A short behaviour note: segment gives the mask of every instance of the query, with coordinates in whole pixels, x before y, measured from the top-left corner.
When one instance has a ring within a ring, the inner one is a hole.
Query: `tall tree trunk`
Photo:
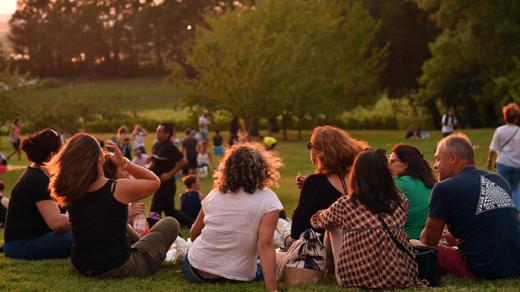
[[[442,124],[441,121],[442,116],[440,114],[435,103],[435,100],[432,98],[425,104],[428,109],[429,109],[434,125],[436,129],[441,129]]]
[[[302,115],[298,117],[298,139],[301,140],[302,138],[302,132],[303,122],[304,116]]]
[[[283,133],[284,141],[287,141],[288,139],[288,135],[287,131],[289,123],[289,115],[288,113],[284,113],[282,116],[282,123]]]
[[[251,117],[247,119],[246,127],[248,132],[250,136],[257,137],[259,136],[259,122],[258,118],[254,117]]]
[[[280,132],[279,131],[279,126],[278,122],[277,117],[273,116],[269,118],[269,134],[276,133]]]

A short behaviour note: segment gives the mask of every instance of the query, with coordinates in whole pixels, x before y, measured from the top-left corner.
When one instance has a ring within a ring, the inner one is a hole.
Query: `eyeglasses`
[[[307,149],[310,151],[311,150],[313,146],[311,142],[309,141],[307,144]]]

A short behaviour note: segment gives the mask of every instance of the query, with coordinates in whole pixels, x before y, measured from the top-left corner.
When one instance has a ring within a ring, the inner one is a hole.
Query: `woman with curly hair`
[[[312,164],[316,165],[315,173],[306,178],[298,177],[297,181],[301,188],[300,197],[297,207],[293,213],[291,231],[291,239],[297,240],[306,229],[311,228],[310,220],[311,216],[319,210],[326,209],[331,205],[341,196],[347,193],[346,183],[349,172],[357,154],[369,146],[364,142],[353,139],[345,130],[330,126],[319,126],[314,129],[307,147],[310,153],[310,159]],[[285,245],[289,245],[288,240]]]
[[[276,185],[280,176],[278,170],[281,164],[280,160],[274,153],[266,151],[260,144],[236,144],[226,151],[215,180],[214,188],[202,202],[202,208],[190,232],[193,243],[184,262],[184,272],[188,281],[196,283],[212,283],[228,281],[246,281],[261,280],[263,271],[264,282],[268,290],[277,290],[275,270],[275,254],[273,236],[277,223],[279,212],[283,207],[277,195],[268,188]],[[256,260],[260,255],[261,269],[257,266]]]

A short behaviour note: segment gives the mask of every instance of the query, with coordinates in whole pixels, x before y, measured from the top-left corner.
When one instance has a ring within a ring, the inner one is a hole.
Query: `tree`
[[[418,96],[420,102],[428,104],[436,111],[435,104],[438,99],[445,105],[458,107],[463,120],[472,127],[487,126],[495,126],[498,120],[497,116],[500,106],[512,99],[514,94],[514,87],[506,86],[505,81],[509,80],[516,68],[516,61],[520,56],[520,24],[518,20],[520,13],[520,2],[512,0],[499,1],[483,0],[477,1],[463,0],[459,1],[439,0],[415,0],[422,9],[429,12],[442,32],[431,46],[432,58],[423,64],[423,74],[420,79],[421,89]]]
[[[300,122],[307,116],[336,113],[354,105],[371,102],[377,97],[379,76],[383,67],[383,62],[386,52],[385,48],[374,48],[373,43],[379,25],[360,4],[349,4],[333,1],[308,1],[302,0],[286,1],[264,0],[251,7],[245,7],[222,14],[208,12],[203,20],[208,26],[198,29],[195,40],[186,48],[187,62],[196,72],[196,79],[190,79],[184,67],[177,62],[171,64],[171,80],[185,90],[187,103],[217,109],[226,109],[235,116],[244,118],[252,125],[261,118],[281,116],[284,122],[294,115]],[[287,123],[282,123],[285,131]]]

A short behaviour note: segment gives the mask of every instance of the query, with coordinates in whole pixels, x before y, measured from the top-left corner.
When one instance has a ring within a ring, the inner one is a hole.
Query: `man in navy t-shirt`
[[[507,182],[499,175],[477,169],[474,165],[474,152],[470,141],[465,135],[457,134],[442,139],[437,145],[434,168],[438,171],[440,182],[434,186],[431,196],[429,217],[420,239],[422,243],[431,246],[437,246],[443,232],[447,240],[457,247],[438,246],[438,263],[441,271],[465,278],[499,279],[516,277],[520,276],[520,223],[511,196],[511,189]],[[449,232],[443,231],[446,224]]]

